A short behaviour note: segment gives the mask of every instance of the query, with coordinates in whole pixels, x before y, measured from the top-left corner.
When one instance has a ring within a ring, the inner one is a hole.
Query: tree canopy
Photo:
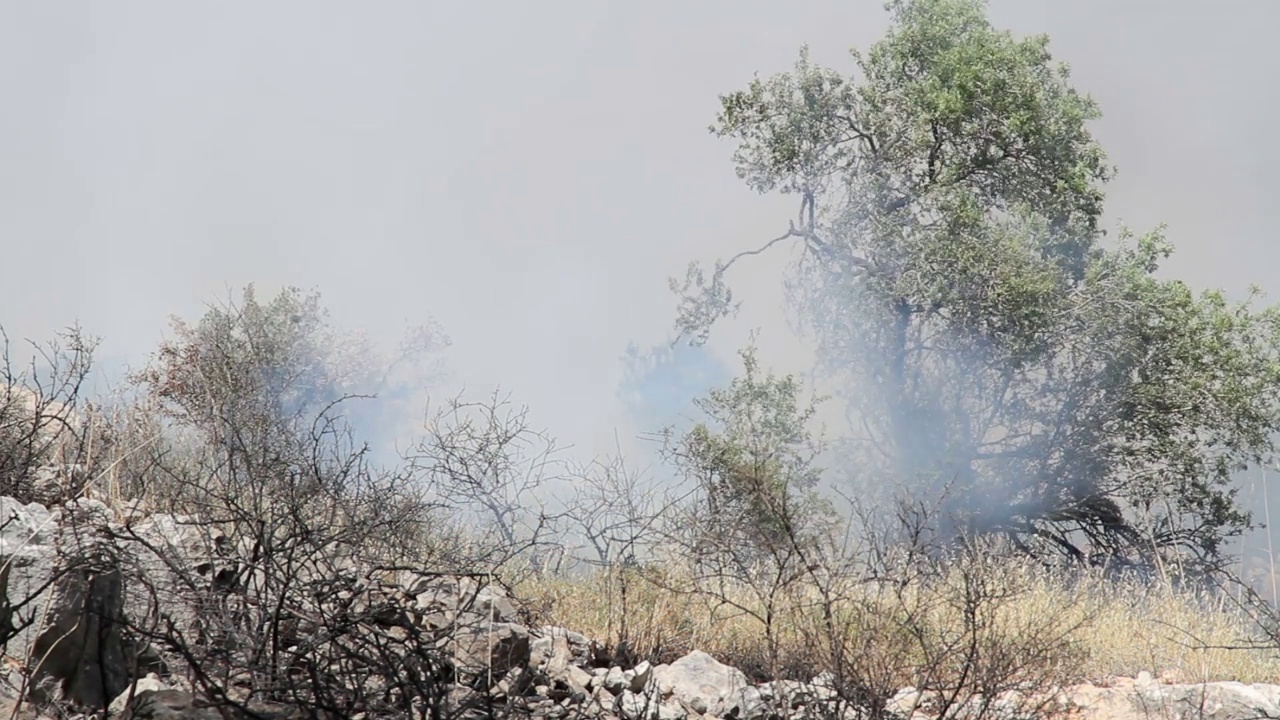
[[[1111,238],[1101,227],[1106,185],[1114,173],[1088,126],[1101,115],[1097,103],[1071,86],[1067,65],[1054,61],[1046,36],[1019,37],[991,25],[983,0],[898,0],[888,3],[892,27],[867,53],[852,51],[855,69],[849,76],[814,64],[803,49],[795,68],[724,95],[712,133],[735,142],[736,172],[753,190],[796,195],[798,212],[784,234],[704,270],[694,264],[682,285],[678,327],[694,343],[704,342],[714,322],[738,308],[725,275],[736,262],[786,242],[803,247],[787,283],[800,326],[817,344],[822,368],[840,380],[859,432],[852,462],[866,480],[941,496],[956,533],[1001,533],[1030,553],[1062,553],[1080,560],[1149,560],[1167,550],[1210,563],[1220,555],[1222,541],[1247,526],[1248,518],[1235,501],[1231,474],[1270,455],[1280,423],[1280,314],[1251,297],[1240,303],[1159,275],[1160,264],[1172,250],[1161,229],[1139,234],[1123,228]]]
[[[253,285],[246,287],[239,301],[211,307],[194,325],[174,317],[171,338],[162,344],[149,366],[134,376],[171,420],[184,424],[212,427],[236,425],[240,434],[249,426],[266,433],[300,424],[306,430],[321,414],[342,414],[343,420],[369,438],[394,438],[394,423],[405,418],[401,406],[415,394],[415,385],[435,369],[429,366],[429,356],[449,345],[449,339],[434,323],[409,329],[395,353],[382,353],[364,334],[343,331],[333,326],[318,292],[286,287],[268,299],[261,299]],[[378,403],[350,403],[345,400],[377,397]]]

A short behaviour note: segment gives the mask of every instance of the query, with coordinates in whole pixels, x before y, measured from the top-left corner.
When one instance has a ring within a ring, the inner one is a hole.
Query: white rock
[[[617,701],[617,711],[624,720],[652,720],[657,717],[659,704],[656,698],[627,691],[624,691]]]
[[[620,667],[615,667],[609,669],[603,679],[603,687],[615,696],[621,694],[623,690],[630,689],[631,681]]]
[[[739,670],[721,663],[708,654],[700,651],[695,651],[668,665],[661,665],[653,670],[654,680],[662,697],[675,699],[685,707],[700,714],[709,713],[719,716],[727,715],[734,704],[731,699],[742,689],[751,685],[747,677]]]
[[[169,689],[159,678],[155,673],[149,673],[146,677],[139,679],[133,684],[135,688],[133,695],[136,696],[148,691],[158,692]],[[109,710],[113,716],[123,713],[126,708],[125,706],[130,697],[130,691],[128,688],[110,703]]]
[[[566,679],[586,694],[590,694],[590,686],[594,677],[590,673],[574,665],[568,667],[566,674]]]
[[[643,661],[633,669],[629,671],[629,691],[636,693],[643,692],[649,684],[652,677],[653,666],[647,661]]]

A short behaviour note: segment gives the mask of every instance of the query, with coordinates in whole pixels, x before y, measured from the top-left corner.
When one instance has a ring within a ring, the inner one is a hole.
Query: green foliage
[[[265,303],[249,285],[238,302],[210,308],[194,325],[173,318],[171,337],[163,342],[149,364],[132,378],[164,423],[163,458],[156,460],[168,476],[146,491],[173,501],[207,492],[195,488],[216,482],[254,502],[271,504],[283,498],[318,498],[322,491],[335,490],[363,460],[365,449],[350,437],[349,428],[335,408],[360,380],[360,366],[345,362],[340,335],[332,329],[318,294],[287,288]]]
[[[174,318],[171,337],[161,345],[151,364],[136,377],[165,414],[178,425],[231,428],[282,429],[292,424],[310,433],[310,425],[323,415],[334,421],[340,414],[345,423],[360,430],[361,435],[391,443],[403,429],[392,424],[407,419],[408,404],[439,369],[429,359],[433,353],[448,346],[449,340],[434,323],[409,329],[395,354],[383,353],[362,333],[343,331],[333,325],[318,293],[287,287],[264,301],[250,284],[238,301],[211,307],[195,324]],[[346,402],[376,398],[379,402]]]
[[[1100,115],[1096,103],[1070,86],[1068,68],[1052,60],[1045,37],[1018,38],[990,26],[981,0],[902,0],[890,3],[892,29],[865,54],[853,52],[858,72],[850,77],[813,65],[804,51],[794,69],[724,96],[714,134],[735,140],[737,174],[756,190],[799,194],[799,213],[786,233],[764,246],[718,263],[709,277],[695,265],[683,286],[678,325],[695,343],[706,339],[711,324],[736,308],[724,274],[736,261],[788,239],[804,245],[789,286],[805,329],[816,339],[825,370],[845,380],[851,415],[863,429],[857,468],[879,484],[889,478],[949,499],[946,508],[962,529],[1005,533],[1029,550],[1053,549],[1080,558],[1146,557],[1163,548],[1179,549],[1208,562],[1248,520],[1235,505],[1230,474],[1270,454],[1280,421],[1280,327],[1275,310],[1229,302],[1219,293],[1194,294],[1185,284],[1155,275],[1170,249],[1160,230],[1137,237],[1126,229],[1110,244],[1098,226],[1110,169],[1087,124]]]
[[[816,406],[800,404],[801,384],[792,376],[761,375],[753,347],[740,351],[745,375],[734,379],[727,388],[712,389],[706,397],[694,401],[709,420],[681,436],[668,452],[683,475],[697,483],[709,523],[716,528],[719,544],[742,554],[761,553],[776,557],[787,554],[812,531],[823,507],[813,491],[821,471],[813,464],[823,445],[809,432]]]
[[[175,318],[172,323],[173,338],[163,343],[152,366],[140,376],[173,416],[194,420],[222,413],[254,413],[279,419],[317,408],[318,403],[331,401],[334,389],[354,384],[361,369],[337,361],[338,335],[332,330],[318,294],[287,288],[267,302],[260,302],[253,286],[247,287],[239,304],[210,308],[194,326]]]

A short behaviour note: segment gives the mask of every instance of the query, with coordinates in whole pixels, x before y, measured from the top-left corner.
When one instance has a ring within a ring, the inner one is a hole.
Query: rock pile
[[[759,683],[703,652],[692,652],[668,664],[620,663],[597,642],[567,628],[526,626],[507,592],[482,577],[436,574],[400,569],[347,577],[329,594],[354,617],[372,618],[359,628],[391,638],[435,637],[442,692],[402,715],[356,715],[353,720],[396,717],[595,719],[604,720],[778,720],[867,718],[867,711],[844,702],[829,678]],[[318,715],[245,698],[216,708],[176,671],[159,662],[142,678],[129,682],[139,650],[122,630],[132,608],[119,565],[139,559],[122,557],[120,544],[105,549],[103,538],[121,536],[103,505],[89,502],[53,509],[0,497],[0,627],[8,628],[7,661],[0,673],[0,694],[11,709],[20,693],[36,706],[59,702],[69,708],[108,708],[106,716],[148,719],[304,718]],[[1083,685],[1030,699],[1010,693],[984,704],[979,697],[949,717],[1024,718],[1026,707],[1037,707],[1037,715],[1070,715],[1086,720],[1136,720],[1150,717],[1222,720],[1280,717],[1280,686],[1232,683],[1178,684],[1144,676],[1105,686]],[[157,515],[130,527],[132,536],[178,550],[211,584],[238,573],[223,537],[199,537],[183,519]],[[888,700],[887,713],[905,720],[930,720],[934,705],[929,695],[907,688]],[[295,649],[330,629],[317,622],[298,625]],[[58,571],[70,556],[75,572]],[[148,565],[145,571],[162,575],[166,568]]]

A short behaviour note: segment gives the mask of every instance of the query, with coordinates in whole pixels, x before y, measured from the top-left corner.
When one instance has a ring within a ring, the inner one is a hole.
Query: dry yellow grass
[[[1000,644],[1001,652],[1028,652],[1028,662],[1055,666],[1040,669],[1062,682],[1103,682],[1110,677],[1132,677],[1143,671],[1184,682],[1223,680],[1280,683],[1280,651],[1235,648],[1261,639],[1254,624],[1228,602],[1161,585],[1116,584],[1095,576],[1072,579],[1014,564],[993,569],[993,587],[1010,589],[1008,597],[988,606],[984,641]],[[540,622],[567,627],[612,646],[624,638],[637,656],[668,659],[698,648],[727,661],[762,669],[771,657],[763,621],[706,595],[678,593],[662,587],[680,573],[666,570],[667,583],[654,583],[641,571],[605,570],[579,579],[528,579],[515,589],[537,609]],[[927,585],[918,583],[899,592],[878,585],[850,588],[837,613],[845,647],[856,652],[895,655],[878,659],[883,667],[900,670],[902,685],[911,684],[911,664],[920,662],[920,644],[903,640],[903,628],[914,623],[939,645],[963,632],[958,601],[963,594],[963,577],[957,574]],[[781,603],[773,621],[777,664],[799,671],[820,671],[830,632],[825,637],[815,593],[800,591]],[[731,600],[760,614],[762,602],[739,587]],[[1062,641],[1050,654],[1037,642],[1018,644],[1017,637]]]
[[[1078,631],[1079,642],[1088,652],[1088,663],[1084,669],[1090,677],[1133,676],[1143,670],[1188,682],[1223,680],[1269,683],[1280,682],[1280,649],[1242,649],[1249,644],[1264,643],[1256,625],[1226,598],[1213,598],[1159,584],[1150,587],[1116,586],[1094,580],[1090,590],[1097,608],[1096,615]]]
[[[1186,682],[1234,680],[1245,682],[1280,682],[1280,650],[1238,648],[1262,640],[1252,622],[1228,603],[1163,585],[1116,584],[1091,575],[1074,581],[1015,564],[994,568],[996,585],[1014,590],[993,615],[994,640],[1038,633],[1065,640],[1054,670],[1066,681],[1098,681],[1145,671]],[[762,621],[763,603],[744,588],[729,591],[729,604],[709,595],[674,592],[668,587],[688,585],[689,577],[681,568],[666,566],[666,583],[655,583],[649,571],[612,569],[577,578],[540,579],[531,575],[516,587],[516,593],[537,608],[539,622],[571,628],[612,646],[625,639],[635,655],[669,660],[693,649],[701,649],[748,670],[777,665],[800,672],[821,670],[830,641],[814,593],[800,588],[782,601],[774,614],[774,642],[771,649]],[[882,653],[883,667],[901,672],[900,685],[911,685],[910,669],[921,661],[919,650],[901,637],[903,625],[916,621],[932,639],[955,638],[959,632],[955,602],[960,592],[960,578],[952,577],[929,586],[916,584],[900,595],[872,586],[847,588],[836,614],[846,647],[864,653]],[[126,494],[119,478],[119,468],[154,440],[155,427],[136,418],[90,416],[88,426],[113,426],[117,436],[100,458],[101,442],[91,442],[85,453],[88,465],[96,471],[85,490],[118,507]]]

